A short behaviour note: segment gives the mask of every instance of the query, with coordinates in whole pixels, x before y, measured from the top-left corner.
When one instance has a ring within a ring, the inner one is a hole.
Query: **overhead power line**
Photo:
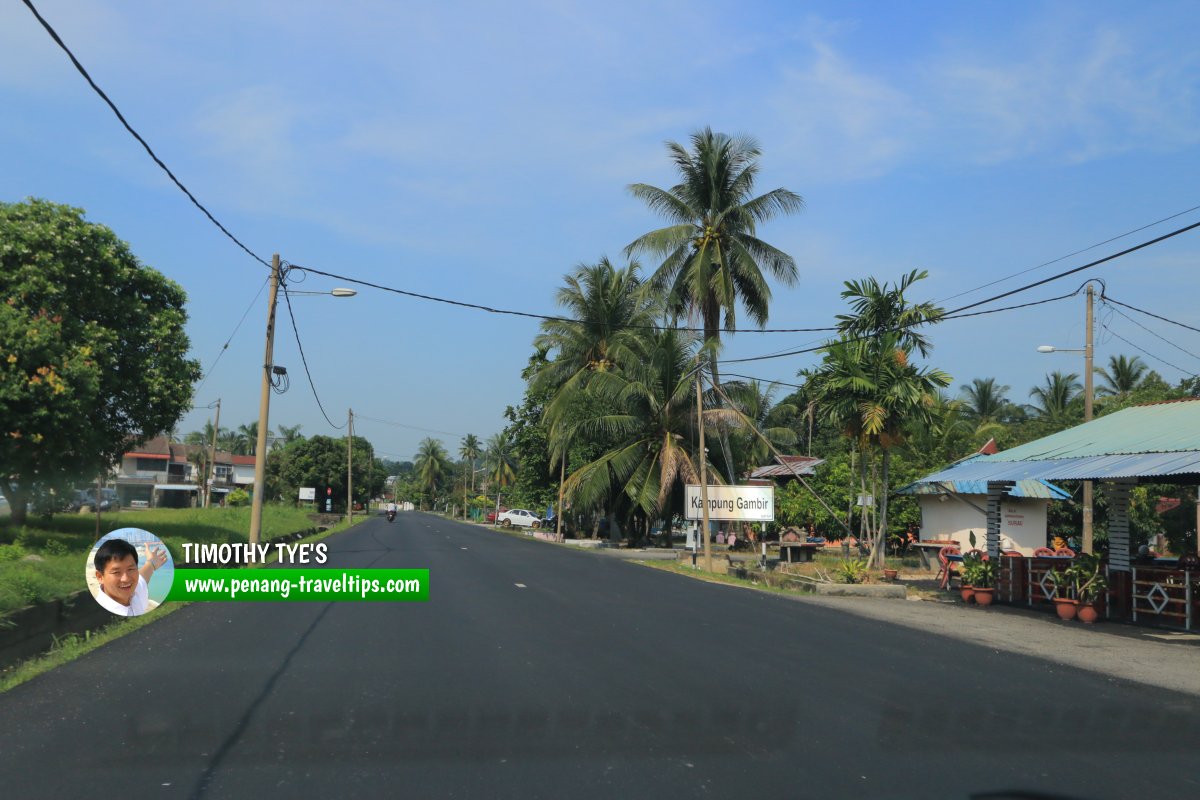
[[[205,383],[216,367],[251,310],[270,281],[269,275],[264,281],[258,292],[248,306],[232,332],[223,345],[218,355],[203,377],[200,383],[193,393],[198,394]]]
[[[1148,351],[1117,333],[1106,323],[1101,322],[1102,327],[1111,335],[1116,338],[1147,356],[1190,377],[1198,377],[1196,374],[1164,359]]]
[[[463,436],[464,434],[434,429],[426,428],[384,419],[367,416],[357,412],[355,415],[356,420],[365,420],[381,424],[423,432],[451,436]]]
[[[55,30],[39,12],[30,0],[23,0],[24,3],[58,46],[64,51],[76,69],[83,77],[92,89],[109,107],[124,127],[142,146],[156,164],[202,213],[227,237],[245,252],[264,266],[270,268],[269,262],[251,250],[235,236],[198,200],[157,155],[145,140],[130,124],[117,106],[96,83],[81,63]]]
[[[1113,304],[1117,305],[1171,324],[1196,332],[1200,333],[1200,328],[1195,327],[1145,310],[1117,300],[1102,294],[1101,300]]]
[[[954,299],[993,286],[1011,279],[1065,260],[1126,237],[1200,209],[1200,205],[1192,207],[1097,243],[1057,258],[994,280],[937,301],[939,303]]]
[[[1151,335],[1192,358],[1200,360],[1199,356],[1156,332],[1136,320],[1129,315],[1109,303],[1104,303],[1108,308]],[[1100,301],[1104,302],[1103,295]],[[1108,332],[1112,333],[1111,328]]]
[[[291,265],[290,270],[310,273],[353,284],[413,298],[496,314],[541,320],[579,324],[581,320],[520,310],[500,308],[464,301],[416,292],[305,266]],[[835,332],[837,327],[804,327],[802,328],[780,328],[762,329],[754,328],[724,332],[729,334],[744,333],[773,334],[780,333]],[[630,329],[670,330],[703,333],[704,328],[698,328],[644,324],[622,326]]]
[[[985,310],[959,314],[951,312],[928,321],[909,324],[888,332],[899,332],[923,324],[928,324],[962,318],[966,318],[1010,311],[1060,301],[1078,295],[1079,289],[1071,293],[1026,303]],[[822,351],[829,347],[829,341],[818,345],[789,351],[737,359],[729,359],[719,360],[720,364],[743,363],[766,360]],[[838,341],[855,342],[868,340],[876,337],[878,333],[873,333]]]
[[[337,430],[345,429],[349,422],[339,425],[333,422],[324,408],[316,388],[309,368],[301,341],[287,289],[286,283],[283,284],[284,296],[299,352],[302,360],[302,364],[315,399],[322,414],[330,426]]]

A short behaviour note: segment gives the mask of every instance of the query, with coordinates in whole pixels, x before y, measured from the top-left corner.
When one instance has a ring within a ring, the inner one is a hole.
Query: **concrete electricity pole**
[[[696,381],[697,410],[698,422],[700,489],[702,509],[702,532],[704,544],[705,570],[712,573],[712,563],[709,524],[709,508],[707,486],[707,472],[706,468],[707,452],[705,445],[705,437],[702,401],[702,374],[697,370]]]
[[[261,386],[259,417],[255,455],[255,465],[254,488],[249,536],[249,543],[255,545],[259,543],[262,523],[262,514],[265,489],[265,467],[269,413],[269,403],[273,362],[273,343],[277,295],[281,274],[281,263],[278,253],[272,255],[272,263],[270,279],[265,352]]]
[[[216,403],[215,421],[210,449],[208,468],[211,476],[206,476],[207,485],[207,490],[205,496],[205,508],[211,507],[211,497],[215,482],[215,454],[219,429],[219,425],[221,404],[221,400],[219,397]]]
[[[353,515],[352,490],[352,451],[353,429],[353,413],[352,409],[348,409],[347,442],[347,523],[352,525]]]

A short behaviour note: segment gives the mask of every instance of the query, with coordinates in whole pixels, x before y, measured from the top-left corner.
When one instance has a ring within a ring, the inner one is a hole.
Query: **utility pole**
[[[1093,420],[1093,411],[1094,389],[1093,385],[1094,361],[1093,334],[1094,324],[1093,320],[1094,292],[1093,284],[1088,283],[1086,295],[1086,322],[1084,423]],[[1085,553],[1093,553],[1093,482],[1089,480],[1083,482],[1083,493],[1082,548]]]
[[[277,295],[281,274],[280,256],[276,253],[272,256],[264,362],[262,375],[259,417],[255,455],[255,478],[249,536],[249,544],[258,545],[261,531],[263,503],[265,491],[265,462],[269,416],[269,404],[273,363],[273,341]]]
[[[562,529],[563,499],[564,490],[565,474],[566,452],[564,451],[560,465],[560,484],[558,496],[558,506],[556,516],[556,538],[558,542],[563,542]]]
[[[215,456],[217,440],[218,436],[221,404],[221,399],[217,398],[216,405],[215,421],[210,449],[210,454],[208,468],[211,475],[211,479],[207,476],[205,500],[205,508],[211,507],[211,496],[215,483]]]
[[[697,405],[700,471],[700,488],[702,508],[702,532],[704,544],[705,570],[712,573],[712,563],[709,524],[709,508],[707,486],[707,472],[706,468],[707,452],[705,445],[702,398],[702,376],[698,368],[696,378],[696,387]],[[696,364],[699,365],[699,357]]]
[[[348,414],[347,437],[347,523],[352,525],[353,517],[352,488],[352,451],[353,429],[353,414],[352,409],[348,409]]]

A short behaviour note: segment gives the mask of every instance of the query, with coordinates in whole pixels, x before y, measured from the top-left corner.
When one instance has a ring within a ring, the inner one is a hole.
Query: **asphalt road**
[[[1070,797],[1200,796],[1200,699],[788,599],[712,584],[416,513],[404,513],[391,525],[379,517],[330,540],[331,567],[426,567],[431,573],[430,603],[196,604],[0,696],[0,795],[14,798],[116,796],[147,798],[304,797],[814,797],[962,798],[989,792],[1020,790]]]

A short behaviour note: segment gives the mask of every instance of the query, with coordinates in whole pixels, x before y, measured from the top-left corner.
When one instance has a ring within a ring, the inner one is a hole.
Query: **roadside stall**
[[[1002,542],[1004,504],[1024,481],[1096,480],[1108,504],[1108,550],[1100,564],[1108,588],[1098,598],[1099,612],[1108,618],[1167,625],[1191,630],[1200,627],[1200,562],[1195,553],[1180,554],[1177,559],[1155,559],[1131,547],[1129,504],[1131,491],[1140,481],[1195,486],[1200,483],[1200,397],[1134,406],[994,455],[962,461],[921,480],[944,485],[966,482],[968,485],[986,484],[986,538],[988,558],[998,559],[996,601],[1031,606],[1052,604],[1065,599],[1068,582],[1065,575],[1075,565],[1087,565],[1086,556],[1068,551],[1036,550],[1032,555],[1005,553]],[[1077,583],[1082,567],[1077,566],[1072,574]],[[1200,525],[1200,503],[1197,508],[1197,523]]]

